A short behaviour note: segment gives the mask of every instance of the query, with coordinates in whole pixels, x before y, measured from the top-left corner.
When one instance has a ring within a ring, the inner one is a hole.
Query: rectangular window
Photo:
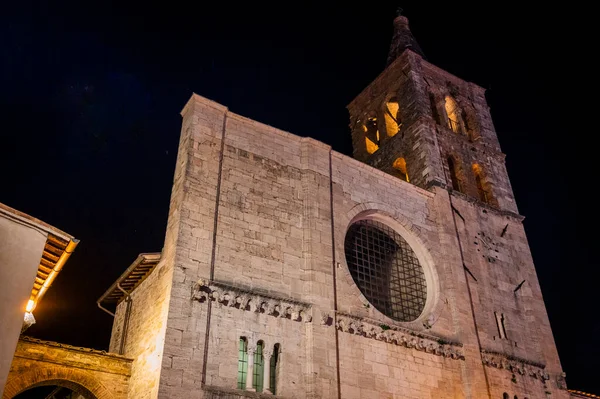
[[[246,389],[246,379],[248,362],[247,341],[245,337],[241,337],[239,341],[238,372],[238,378],[237,389]]]
[[[504,314],[501,314],[501,325],[503,333],[505,339],[507,339],[507,335],[505,325],[505,319]]]
[[[504,314],[495,312],[494,313],[497,325],[497,327],[500,339],[507,339],[507,336],[505,326],[505,321]]]

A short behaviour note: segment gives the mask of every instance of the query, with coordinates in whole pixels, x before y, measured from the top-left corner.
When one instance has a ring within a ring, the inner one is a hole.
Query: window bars
[[[362,293],[375,308],[394,320],[405,322],[417,319],[423,311],[426,302],[427,290],[425,278],[422,268],[414,252],[403,238],[388,226],[373,220],[361,220],[351,225],[346,235],[345,242],[345,253],[348,266],[354,280]]]
[[[245,337],[241,337],[239,341],[238,360],[238,372],[237,389],[245,389],[246,385],[246,380],[248,361],[248,352],[247,341]]]
[[[253,380],[252,384],[254,389],[258,392],[262,392],[263,388],[264,376],[264,368],[263,347],[264,345],[262,341],[257,343],[256,350],[254,354]]]

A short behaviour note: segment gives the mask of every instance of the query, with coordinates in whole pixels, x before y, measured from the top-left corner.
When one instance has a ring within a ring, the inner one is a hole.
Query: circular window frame
[[[406,325],[413,325],[422,327],[424,321],[428,319],[434,312],[439,296],[439,278],[434,266],[433,259],[422,240],[413,232],[396,219],[378,210],[371,210],[362,212],[352,218],[346,227],[344,234],[344,238],[352,224],[362,220],[371,220],[384,224],[401,236],[408,244],[413,251],[419,262],[425,276],[426,288],[426,299],[425,304],[421,313],[417,318],[411,321],[399,321],[388,316],[373,305],[371,303],[362,292],[360,288],[352,276],[345,254],[344,244],[342,244],[342,254],[346,266],[345,270],[347,279],[358,293],[362,301],[366,304],[377,314],[394,323]]]

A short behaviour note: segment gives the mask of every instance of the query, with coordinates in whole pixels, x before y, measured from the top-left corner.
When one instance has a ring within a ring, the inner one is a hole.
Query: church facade
[[[409,30],[407,18],[400,16],[394,20],[395,32],[386,69],[348,105],[354,159],[332,150],[330,146],[310,138],[299,137],[230,112],[226,107],[194,94],[182,110],[183,120],[163,253],[143,254],[128,271],[129,289],[117,282],[103,297],[117,301],[110,349],[133,359],[129,391],[130,398],[398,398],[565,398],[569,397],[527,240],[483,90],[429,63]]]

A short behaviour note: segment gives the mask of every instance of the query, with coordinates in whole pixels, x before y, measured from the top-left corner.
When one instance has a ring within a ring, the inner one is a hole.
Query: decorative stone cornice
[[[544,364],[529,360],[492,351],[481,350],[483,364],[487,366],[506,370],[514,374],[518,374],[524,376],[528,376],[540,380],[544,382],[550,379],[550,375],[546,372]]]
[[[462,352],[462,344],[455,342],[450,342],[439,337],[414,331],[398,326],[391,326],[372,320],[341,313],[337,314],[336,328],[341,331],[352,334],[387,342],[388,343],[406,347],[432,354],[458,360],[464,360],[464,356]]]
[[[212,301],[219,307],[231,307],[246,311],[257,313],[264,313],[271,316],[289,319],[295,321],[302,321],[307,323],[312,321],[312,317],[310,313],[311,305],[303,302],[293,300],[289,298],[278,297],[241,288],[215,281],[199,280],[193,288],[192,294],[192,298],[202,303],[208,300]]]

